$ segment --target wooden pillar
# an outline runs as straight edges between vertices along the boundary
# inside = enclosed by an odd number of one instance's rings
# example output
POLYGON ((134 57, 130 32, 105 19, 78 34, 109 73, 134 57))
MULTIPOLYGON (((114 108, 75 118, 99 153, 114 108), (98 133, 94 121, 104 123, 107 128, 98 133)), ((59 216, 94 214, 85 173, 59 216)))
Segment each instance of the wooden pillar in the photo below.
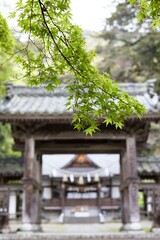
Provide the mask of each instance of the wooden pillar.
POLYGON ((62 183, 61 186, 61 210, 62 208, 61 213, 59 217, 59 220, 57 220, 61 223, 64 223, 64 214, 65 200, 65 190, 66 186, 65 183, 62 183))
POLYGON ((158 231, 159 233, 160 229, 160 189, 156 189, 158 190, 154 190, 153 195, 153 224, 152 231, 158 231))
POLYGON ((147 207, 148 191, 147 190, 143 190, 143 197, 144 205, 143 208, 145 217, 146 216, 148 216, 147 207))
POLYGON ((8 233, 10 231, 9 222, 9 197, 10 193, 9 189, 6 191, 1 191, 0 194, 0 207, 1 211, 0 212, 0 232, 4 233, 8 233))
POLYGON ((121 157, 120 161, 121 173, 121 195, 122 207, 121 205, 122 211, 122 222, 124 226, 125 224, 130 222, 129 206, 128 202, 129 202, 128 190, 126 185, 125 184, 125 183, 127 179, 127 163, 126 159, 127 161, 126 153, 124 153, 121 157))
POLYGON ((100 199, 100 195, 101 185, 99 182, 97 185, 97 206, 99 210, 100 213, 101 211, 100 199))
POLYGON ((132 231, 133 230, 139 230, 141 229, 140 218, 140 212, 138 204, 138 179, 137 168, 136 145, 136 141, 134 136, 128 136, 126 140, 126 152, 121 160, 121 185, 122 203, 123 207, 122 208, 122 219, 123 225, 122 230, 132 231))
POLYGON ((113 187, 112 180, 112 176, 110 176, 109 181, 109 196, 112 202, 112 197, 113 187))
POLYGON ((41 224, 41 219, 40 215, 41 213, 40 209, 41 203, 41 162, 37 160, 35 152, 35 141, 33 137, 27 137, 25 141, 25 147, 24 162, 25 160, 24 167, 24 175, 23 182, 24 186, 23 201, 22 224, 23 222, 22 229, 24 231, 40 231, 41 229, 40 222, 41 224))
MULTIPOLYGON (((160 189, 157 189, 153 191, 153 202, 152 200, 153 206, 153 225, 152 230, 154 231, 158 231, 159 233, 160 229, 160 189)), ((157 177, 156 179, 156 183, 159 184, 160 184, 160 177, 157 177)))
POLYGON ((61 200, 62 214, 64 212, 65 202, 65 183, 62 183, 61 188, 61 200))

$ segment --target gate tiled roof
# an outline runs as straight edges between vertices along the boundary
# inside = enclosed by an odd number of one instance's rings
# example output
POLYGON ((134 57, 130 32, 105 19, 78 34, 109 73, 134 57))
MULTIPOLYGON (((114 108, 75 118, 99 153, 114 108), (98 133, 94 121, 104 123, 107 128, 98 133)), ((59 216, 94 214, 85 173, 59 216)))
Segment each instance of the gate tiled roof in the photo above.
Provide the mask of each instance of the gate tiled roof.
MULTIPOLYGON (((0 100, 0 121, 4 121, 8 118, 8 121, 20 119, 30 119, 34 120, 39 119, 52 119, 58 117, 71 117, 72 112, 67 112, 65 106, 67 98, 67 92, 63 86, 58 88, 56 88, 54 92, 48 91, 43 87, 32 87, 8 85, 7 88, 7 93, 4 99, 0 100)), ((159 110, 158 102, 158 98, 157 94, 150 96, 148 93, 148 82, 144 83, 121 83, 120 88, 128 93, 133 96, 144 105, 149 112, 153 112, 159 116, 158 110, 159 110)), ((152 115, 149 117, 153 117, 152 115)))
POLYGON ((53 92, 55 93, 47 91, 44 87, 33 87, 19 86, 9 85, 7 88, 7 92, 6 96, 0 103, 0 114, 2 115, 21 116, 49 116, 55 114, 62 114, 66 112, 65 104, 66 102, 67 95, 63 88, 58 88, 53 92))

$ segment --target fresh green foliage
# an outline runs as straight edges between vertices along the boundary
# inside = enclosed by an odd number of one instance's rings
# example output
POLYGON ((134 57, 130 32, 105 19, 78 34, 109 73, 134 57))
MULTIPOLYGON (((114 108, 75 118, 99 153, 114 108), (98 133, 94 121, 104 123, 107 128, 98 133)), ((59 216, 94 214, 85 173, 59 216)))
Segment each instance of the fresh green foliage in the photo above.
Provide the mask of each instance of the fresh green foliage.
MULTIPOLYGON (((11 82, 13 78, 13 76, 19 77, 21 72, 23 71, 21 67, 21 69, 18 69, 17 63, 16 65, 13 61, 13 59, 14 53, 19 51, 23 48, 23 44, 17 37, 15 38, 8 26, 6 21, 0 12, 0 91, 0 97, 5 94, 5 89, 4 82, 11 82)), ((18 81, 19 83, 19 78, 18 80, 14 78, 14 82, 18 81)), ((20 53, 19 56, 21 56, 20 53)))
POLYGON ((14 44, 14 39, 12 35, 10 30, 9 29, 6 21, 1 14, 0 12, 0 54, 2 51, 7 53, 11 53, 13 52, 14 44))
POLYGON ((160 16, 159 12, 160 8, 160 0, 128 0, 128 2, 132 5, 138 5, 139 11, 137 17, 139 21, 145 21, 147 19, 151 19, 152 21, 152 26, 155 30, 156 29, 160 27, 160 16))
POLYGON ((12 35, 10 30, 9 29, 6 21, 0 13, 0 86, 1 92, 0 90, 0 95, 1 97, 3 93, 4 95, 4 87, 3 82, 8 79, 8 78, 12 71, 12 68, 11 63, 8 62, 9 55, 13 53, 14 47, 14 39, 12 35), (3 64, 4 63, 6 64, 3 64))
MULTIPOLYGON (((14 49, 14 39, 9 29, 6 21, 0 13, 0 97, 4 94, 5 90, 4 83, 5 80, 8 80, 8 78, 12 71, 12 66, 10 62, 8 62, 8 57, 9 59, 10 54, 12 54, 14 49)), ((0 127, 0 157, 17 156, 17 153, 14 153, 12 150, 13 140, 11 136, 10 126, 8 125, 3 125, 1 122, 0 127)))
POLYGON ((5 125, 1 123, 0 124, 0 157, 2 158, 9 157, 13 157, 20 156, 20 152, 15 152, 12 150, 13 140, 11 136, 11 129, 9 124, 5 124, 5 125))
POLYGON ((4 53, 0 53, 0 97, 4 96, 5 93, 5 89, 4 82, 8 80, 13 72, 12 66, 11 62, 8 61, 8 55, 3 52, 4 53))
POLYGON ((22 32, 28 39, 26 46, 22 50, 24 57, 17 55, 16 58, 16 62, 22 65, 23 69, 25 69, 25 75, 29 80, 29 85, 45 84, 48 90, 54 90, 54 88, 60 85, 63 81, 60 81, 60 76, 69 73, 73 74, 74 78, 65 82, 69 95, 67 103, 66 102, 67 109, 72 109, 74 113, 73 122, 77 130, 83 130, 87 134, 91 134, 98 130, 98 119, 102 118, 106 124, 113 124, 117 127, 122 127, 125 120, 134 114, 140 117, 145 112, 145 108, 137 101, 132 97, 128 96, 128 94, 121 91, 116 83, 110 79, 109 74, 99 74, 97 69, 91 64, 94 56, 93 52, 87 52, 85 48, 85 42, 82 35, 82 30, 77 26, 72 24, 71 19, 70 4, 70 0, 26 0, 28 1, 18 0, 16 9, 12 15, 12 17, 18 17, 18 24, 22 32), (37 51, 32 51, 30 47, 34 45, 37 51))

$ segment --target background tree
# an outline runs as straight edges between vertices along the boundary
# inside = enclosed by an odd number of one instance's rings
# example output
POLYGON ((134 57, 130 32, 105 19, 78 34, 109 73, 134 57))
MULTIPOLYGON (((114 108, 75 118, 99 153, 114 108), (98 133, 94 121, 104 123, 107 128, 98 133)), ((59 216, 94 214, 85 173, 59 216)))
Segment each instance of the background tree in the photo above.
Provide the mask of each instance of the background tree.
POLYGON ((160 16, 159 12, 160 0, 128 0, 129 3, 134 6, 137 6, 139 11, 138 10, 137 18, 138 20, 143 22, 147 20, 151 21, 151 24, 154 29, 158 29, 160 26, 160 16))
POLYGON ((1 89, 0 93, 1 97, 3 93, 4 95, 4 86, 3 84, 5 80, 7 80, 12 71, 12 65, 11 63, 7 61, 8 57, 8 54, 13 54, 14 46, 14 39, 12 35, 10 30, 9 29, 6 21, 0 13, 0 63, 1 61, 0 70, 0 89, 1 89), (5 63, 6 61, 6 64, 2 64, 5 63))
POLYGON ((101 49, 100 55, 101 54, 104 60, 98 65, 100 71, 109 71, 112 77, 117 81, 124 82, 122 81, 131 82, 143 82, 151 78, 157 78, 157 87, 159 84, 160 74, 160 70, 159 66, 160 62, 160 43, 159 39, 160 35, 159 31, 154 31, 150 26, 150 20, 144 23, 137 22, 136 18, 138 10, 136 6, 131 6, 125 2, 118 5, 116 11, 110 18, 106 20, 106 27, 101 36, 102 38, 106 40, 107 44, 108 45, 101 49))
MULTIPOLYGON (((14 72, 14 66, 13 61, 8 61, 9 56, 13 54, 14 52, 14 46, 15 40, 10 30, 9 29, 6 21, 0 13, 0 63, 1 61, 0 70, 0 97, 4 96, 5 91, 5 87, 4 82, 9 82, 9 79, 14 72)), ((0 157, 7 157, 18 156, 21 154, 12 150, 13 140, 11 136, 11 132, 10 125, 8 124, 4 124, 0 123, 0 157)))
POLYGON ((22 154, 19 152, 17 152, 13 151, 12 147, 14 143, 13 139, 11 135, 11 131, 10 126, 9 124, 4 124, 0 123, 0 158, 11 157, 18 157, 22 154))
MULTIPOLYGON (((148 19, 151 21, 151 24, 154 29, 159 31, 160 29, 160 16, 159 12, 160 8, 160 0, 148 0, 150 1, 144 0, 138 0, 140 1, 134 0, 128 0, 132 5, 137 6, 138 6, 140 10, 139 9, 138 17, 139 21, 143 21, 142 22, 148 19)), ((159 148, 160 150, 160 144, 159 137, 160 129, 159 124, 155 124, 152 126, 152 133, 151 131, 152 137, 149 139, 151 144, 151 150, 150 148, 151 153, 155 153, 158 154, 160 153, 159 148)), ((158 81, 157 82, 157 88, 160 94, 160 80, 158 81)), ((159 57, 160 54, 160 51, 158 49, 157 53, 159 57)), ((156 61, 158 68, 158 62, 156 61)))

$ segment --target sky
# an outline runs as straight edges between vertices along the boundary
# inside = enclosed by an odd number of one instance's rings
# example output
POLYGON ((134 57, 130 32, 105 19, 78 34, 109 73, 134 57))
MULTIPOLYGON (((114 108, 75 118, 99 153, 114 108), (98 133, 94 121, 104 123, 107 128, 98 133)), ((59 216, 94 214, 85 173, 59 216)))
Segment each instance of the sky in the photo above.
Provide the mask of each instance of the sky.
POLYGON ((105 24, 105 18, 110 16, 112 11, 114 10, 112 3, 112 0, 72 0, 71 3, 71 7, 73 14, 73 22, 81 26, 83 28, 81 29, 87 30, 98 31, 103 29, 105 24))
MULTIPOLYGON (((113 6, 112 2, 116 0, 71 0, 71 6, 73 18, 73 22, 81 26, 82 29, 86 30, 95 31, 99 31, 103 29, 104 27, 105 22, 105 18, 110 16, 111 12, 113 12, 115 8, 113 6)), ((4 0, 0 0, 0 10, 2 13, 4 17, 6 17, 9 11, 13 10, 14 5, 16 1, 17 0, 7 0, 9 1, 4 0)), ((10 26, 13 27, 15 23, 13 19, 11 20, 10 21, 10 26)))

